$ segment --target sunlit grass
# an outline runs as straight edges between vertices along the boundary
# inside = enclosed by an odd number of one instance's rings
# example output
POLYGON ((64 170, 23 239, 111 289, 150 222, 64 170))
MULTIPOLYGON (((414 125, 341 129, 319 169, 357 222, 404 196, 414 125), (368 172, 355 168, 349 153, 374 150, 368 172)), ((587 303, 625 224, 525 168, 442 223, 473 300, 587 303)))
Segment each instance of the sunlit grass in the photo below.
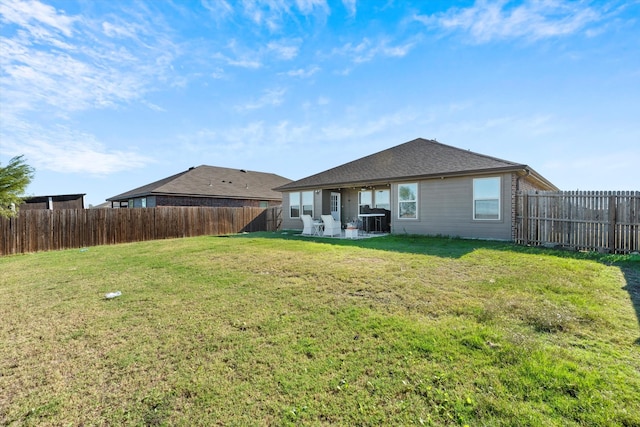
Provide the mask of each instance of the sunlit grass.
POLYGON ((634 279, 640 272, 638 257, 567 253, 515 247, 504 243, 407 236, 395 236, 355 241, 299 238, 290 234, 265 233, 227 238, 204 237, 101 247, 0 258, 0 424, 31 425, 173 425, 330 425, 640 425, 639 283, 634 279), (120 298, 104 300, 104 293, 121 290, 120 298))

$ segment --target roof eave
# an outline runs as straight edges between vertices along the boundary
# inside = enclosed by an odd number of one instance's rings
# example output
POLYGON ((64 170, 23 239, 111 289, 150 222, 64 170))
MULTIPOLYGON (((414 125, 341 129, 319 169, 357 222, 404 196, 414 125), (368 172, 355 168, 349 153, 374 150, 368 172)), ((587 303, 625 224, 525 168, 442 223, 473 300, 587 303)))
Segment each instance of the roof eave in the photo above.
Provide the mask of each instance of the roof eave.
MULTIPOLYGON (((533 171, 525 165, 510 165, 502 167, 474 170, 458 171, 418 175, 388 177, 370 180, 363 180, 318 184, 309 184, 305 185, 288 187, 289 184, 280 187, 274 188, 274 191, 279 191, 284 192, 313 189, 325 189, 334 188, 368 186, 378 184, 386 184, 410 180, 415 180, 434 179, 456 177, 486 175, 495 173, 518 172, 533 171)), ((545 183, 552 188, 556 188, 550 183, 536 173, 536 176, 540 178, 540 181, 545 183)))
POLYGON ((545 191, 560 191, 560 189, 541 175, 531 168, 527 166, 524 170, 522 176, 524 176, 534 180, 543 187, 545 191))
POLYGON ((125 194, 106 199, 106 201, 115 201, 126 200, 134 198, 154 196, 183 197, 203 198, 228 199, 236 199, 240 200, 247 199, 274 200, 274 201, 281 200, 281 197, 269 196, 253 196, 249 195, 245 196, 221 195, 209 195, 197 194, 179 193, 157 192, 143 192, 145 193, 129 194, 130 195, 125 194))

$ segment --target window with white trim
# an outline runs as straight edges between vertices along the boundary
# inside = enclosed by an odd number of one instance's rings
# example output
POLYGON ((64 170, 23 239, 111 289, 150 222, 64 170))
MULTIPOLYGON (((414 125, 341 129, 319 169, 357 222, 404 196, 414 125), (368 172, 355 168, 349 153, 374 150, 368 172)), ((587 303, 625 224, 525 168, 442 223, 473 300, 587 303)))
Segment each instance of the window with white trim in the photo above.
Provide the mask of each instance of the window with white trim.
POLYGON ((308 191, 306 192, 293 192, 289 193, 289 200, 290 218, 300 218, 301 214, 305 215, 309 215, 313 216, 313 191, 308 191))
POLYGON ((501 177, 491 177, 489 178, 477 178, 473 179, 473 216, 474 220, 500 220, 500 211, 501 177))
POLYGON ((409 183, 407 184, 398 184, 398 218, 403 219, 417 219, 418 193, 418 183, 409 183))
POLYGON ((376 190, 375 193, 375 208, 380 208, 388 210, 390 210, 390 190, 386 189, 384 190, 376 190))
POLYGON ((307 192, 302 192, 301 194, 302 214, 307 215, 311 215, 313 218, 313 194, 312 190, 307 192))
POLYGON ((372 192, 370 191, 360 191, 358 201, 359 199, 359 208, 358 213, 362 214, 366 208, 371 208, 372 206, 372 192))
POLYGON ((289 193, 289 200, 290 218, 299 218, 300 216, 300 193, 298 192, 293 192, 289 193))

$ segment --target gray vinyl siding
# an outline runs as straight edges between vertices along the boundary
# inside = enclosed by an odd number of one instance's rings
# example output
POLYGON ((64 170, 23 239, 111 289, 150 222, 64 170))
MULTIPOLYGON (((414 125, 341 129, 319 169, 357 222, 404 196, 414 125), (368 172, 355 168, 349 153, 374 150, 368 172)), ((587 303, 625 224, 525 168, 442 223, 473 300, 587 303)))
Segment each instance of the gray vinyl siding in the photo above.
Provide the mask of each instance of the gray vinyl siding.
MULTIPOLYGON (((391 233, 404 234, 442 235, 469 238, 512 240, 512 199, 511 195, 512 183, 511 173, 487 175, 481 177, 501 176, 500 220, 473 220, 473 176, 398 182, 391 184, 391 233), (398 219, 398 184, 418 182, 418 219, 398 219)), ((344 224, 357 217, 358 209, 358 188, 342 188, 340 192, 342 205, 341 220, 344 224)), ((282 229, 303 230, 302 219, 289 217, 289 193, 284 192, 282 202, 283 210, 282 229)), ((323 190, 317 193, 314 190, 314 219, 320 219, 320 214, 329 214, 329 197, 332 190, 323 190)))
POLYGON ((392 185, 392 233, 411 234, 442 235, 459 237, 510 240, 511 236, 511 174, 498 174, 493 176, 501 176, 501 183, 500 220, 473 220, 473 177, 459 177, 418 181, 418 219, 401 219, 397 217, 397 210, 398 202, 397 195, 399 182, 392 185))
MULTIPOLYGON (((281 228, 284 230, 303 230, 303 224, 301 218, 290 218, 290 200, 288 192, 282 192, 282 205, 283 209, 282 216, 282 224, 281 228)), ((325 192, 316 193, 314 190, 313 205, 314 219, 320 219, 321 214, 323 214, 323 206, 327 205, 325 210, 329 210, 329 205, 328 196, 325 204, 323 197, 325 192)))

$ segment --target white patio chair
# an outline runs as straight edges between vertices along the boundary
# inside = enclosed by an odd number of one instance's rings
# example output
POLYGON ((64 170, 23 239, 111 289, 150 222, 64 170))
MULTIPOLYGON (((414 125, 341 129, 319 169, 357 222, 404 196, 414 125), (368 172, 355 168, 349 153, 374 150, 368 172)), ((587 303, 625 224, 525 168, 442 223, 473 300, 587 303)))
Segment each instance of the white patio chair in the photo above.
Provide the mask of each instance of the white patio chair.
POLYGON ((302 234, 305 235, 312 235, 314 234, 314 230, 313 221, 311 215, 301 215, 300 218, 302 219, 303 223, 303 229, 302 234))
POLYGON ((336 220, 330 215, 321 215, 322 220, 324 224, 324 231, 323 236, 341 236, 341 222, 336 220))

